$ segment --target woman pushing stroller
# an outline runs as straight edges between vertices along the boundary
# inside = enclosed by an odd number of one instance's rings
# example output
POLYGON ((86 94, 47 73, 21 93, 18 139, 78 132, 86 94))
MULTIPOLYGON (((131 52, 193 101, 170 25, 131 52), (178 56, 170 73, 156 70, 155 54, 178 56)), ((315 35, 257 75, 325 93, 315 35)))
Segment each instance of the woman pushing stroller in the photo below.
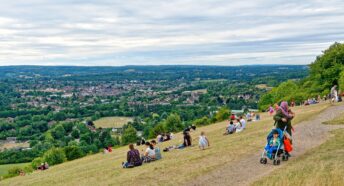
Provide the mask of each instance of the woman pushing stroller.
MULTIPOLYGON (((275 124, 276 128, 283 130, 286 128, 287 135, 289 135, 291 141, 292 132, 292 128, 291 121, 295 116, 295 113, 290 110, 288 106, 288 102, 284 101, 283 102, 282 101, 278 110, 277 109, 275 116, 272 118, 275 120, 275 124)), ((287 152, 288 156, 290 155, 287 152)))

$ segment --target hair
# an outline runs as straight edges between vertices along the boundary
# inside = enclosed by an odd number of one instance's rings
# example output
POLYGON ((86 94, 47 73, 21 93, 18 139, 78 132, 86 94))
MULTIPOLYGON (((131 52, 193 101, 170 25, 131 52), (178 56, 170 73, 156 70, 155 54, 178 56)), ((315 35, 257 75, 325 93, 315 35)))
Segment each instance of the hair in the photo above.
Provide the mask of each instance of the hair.
POLYGON ((273 134, 279 134, 279 133, 276 129, 275 131, 274 129, 273 134))
POLYGON ((154 146, 149 142, 146 142, 145 145, 150 146, 148 147, 152 150, 154 150, 154 146))
POLYGON ((231 119, 230 124, 233 124, 233 121, 231 119))
POLYGON ((156 144, 156 141, 155 140, 151 140, 151 144, 156 144))
POLYGON ((201 135, 205 135, 205 132, 203 131, 202 130, 201 135))
POLYGON ((133 144, 129 144, 129 149, 132 150, 134 149, 134 145, 133 144))
POLYGON ((243 116, 238 117, 241 119, 243 119, 243 116))

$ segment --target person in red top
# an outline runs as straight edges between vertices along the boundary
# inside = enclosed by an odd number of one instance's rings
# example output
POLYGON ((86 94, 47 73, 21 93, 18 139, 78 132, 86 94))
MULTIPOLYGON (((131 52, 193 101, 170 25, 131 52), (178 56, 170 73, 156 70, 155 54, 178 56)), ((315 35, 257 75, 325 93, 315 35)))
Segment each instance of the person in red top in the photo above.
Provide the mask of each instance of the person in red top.
POLYGON ((233 113, 230 117, 230 120, 235 120, 235 118, 236 118, 234 114, 233 113))

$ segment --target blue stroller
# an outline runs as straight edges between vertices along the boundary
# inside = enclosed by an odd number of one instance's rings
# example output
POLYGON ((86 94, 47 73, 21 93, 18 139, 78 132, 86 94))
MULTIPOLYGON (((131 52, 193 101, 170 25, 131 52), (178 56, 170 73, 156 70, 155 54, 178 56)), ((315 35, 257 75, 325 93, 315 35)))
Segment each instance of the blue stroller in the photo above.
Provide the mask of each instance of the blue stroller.
POLYGON ((289 155, 285 152, 283 143, 284 135, 285 131, 286 133, 286 126, 282 132, 282 130, 278 128, 274 129, 268 134, 267 139, 267 143, 260 159, 260 163, 263 164, 267 164, 267 159, 273 160, 273 165, 279 165, 280 163, 280 158, 282 154, 282 160, 284 161, 288 161, 289 155), (270 142, 273 137, 274 133, 278 133, 278 139, 279 141, 278 146, 270 146, 270 142))

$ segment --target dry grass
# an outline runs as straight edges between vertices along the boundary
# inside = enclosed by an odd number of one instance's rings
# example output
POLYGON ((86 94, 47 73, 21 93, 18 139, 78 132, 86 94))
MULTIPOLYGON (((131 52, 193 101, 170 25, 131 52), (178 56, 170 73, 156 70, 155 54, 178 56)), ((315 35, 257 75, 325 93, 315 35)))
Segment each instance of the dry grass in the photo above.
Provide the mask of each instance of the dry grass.
POLYGON ((8 170, 14 167, 18 167, 23 168, 28 165, 30 164, 28 163, 19 163, 17 164, 8 164, 0 165, 0 177, 6 175, 8 172, 8 170))
POLYGON ((253 185, 306 185, 304 186, 331 185, 337 186, 343 185, 344 181, 344 163, 343 159, 344 155, 344 129, 340 129, 333 132, 334 136, 329 140, 320 146, 316 148, 309 151, 300 157, 290 162, 285 166, 277 170, 272 174, 254 183, 253 185))
MULTIPOLYGON (((44 172, 36 172, 31 175, 5 180, 0 184, 5 185, 176 185, 185 183, 191 180, 197 176, 206 174, 210 171, 218 168, 227 163, 229 164, 263 148, 265 141, 265 137, 268 132, 273 126, 273 119, 264 112, 261 116, 262 120, 258 122, 253 122, 248 124, 247 129, 243 132, 227 136, 222 136, 227 122, 223 122, 199 128, 196 132, 192 132, 195 146, 181 150, 173 150, 163 154, 163 159, 143 166, 132 169, 121 169, 121 163, 125 158, 127 147, 123 147, 115 150, 109 154, 100 154, 94 155, 52 167, 48 170, 44 172), (210 140, 211 147, 203 151, 198 149, 197 144, 197 138, 201 131, 204 131, 210 140)), ((304 107, 292 108, 297 114, 294 124, 307 119, 319 113, 329 106, 329 104, 321 104, 304 107)), ((160 144, 161 148, 181 143, 181 133, 175 135, 175 139, 171 141, 160 144)), ((139 147, 140 152, 144 147, 139 147)))
POLYGON ((133 120, 132 118, 128 117, 105 117, 98 120, 94 121, 94 123, 96 126, 97 127, 108 128, 117 127, 121 127, 129 122, 132 122, 133 120))

